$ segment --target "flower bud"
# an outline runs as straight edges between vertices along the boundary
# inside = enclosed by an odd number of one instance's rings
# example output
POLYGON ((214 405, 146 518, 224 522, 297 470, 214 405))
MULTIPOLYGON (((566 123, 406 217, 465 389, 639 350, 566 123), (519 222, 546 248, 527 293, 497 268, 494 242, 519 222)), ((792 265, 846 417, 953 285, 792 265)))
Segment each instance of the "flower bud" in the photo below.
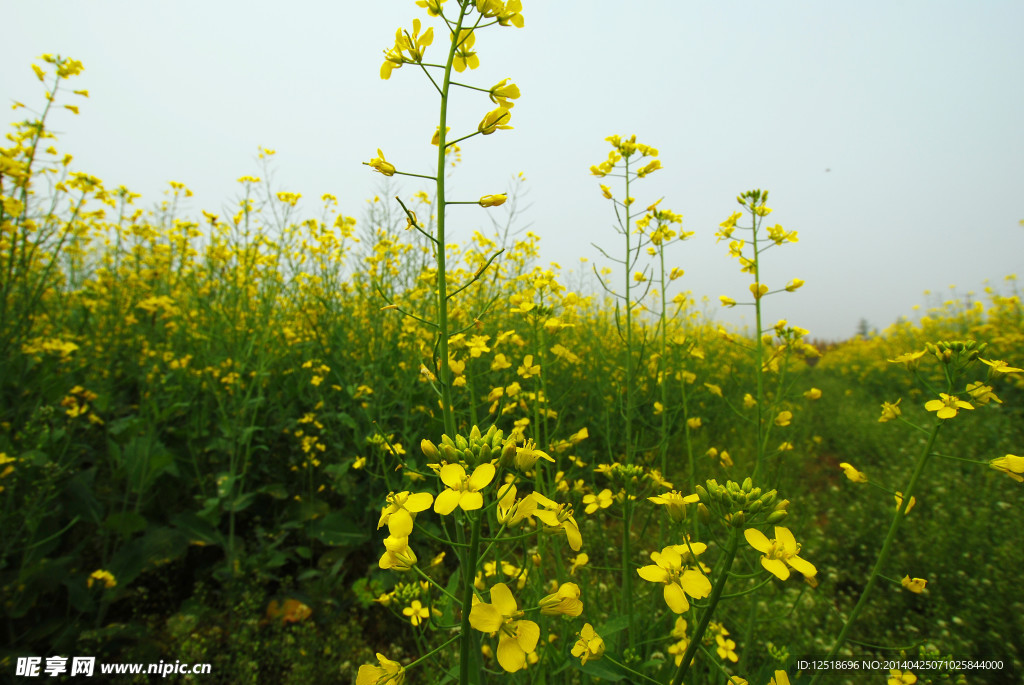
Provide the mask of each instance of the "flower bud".
POLYGON ((423 439, 420 444, 422 453, 429 459, 439 461, 441 456, 436 445, 427 439, 423 439))

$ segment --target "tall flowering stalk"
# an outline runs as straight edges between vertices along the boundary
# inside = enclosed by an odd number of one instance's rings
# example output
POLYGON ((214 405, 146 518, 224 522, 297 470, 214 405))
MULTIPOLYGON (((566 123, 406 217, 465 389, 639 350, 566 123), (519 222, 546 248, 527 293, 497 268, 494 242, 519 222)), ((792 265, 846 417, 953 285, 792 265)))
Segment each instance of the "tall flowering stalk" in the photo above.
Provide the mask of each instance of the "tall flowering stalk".
MULTIPOLYGON (((425 62, 425 50, 433 44, 433 27, 424 30, 419 19, 414 19, 412 31, 398 29, 393 47, 386 51, 380 77, 386 79, 405 65, 416 65, 433 85, 440 98, 438 125, 431 142, 438 147, 436 168, 432 175, 401 171, 381 152, 367 164, 385 176, 404 175, 427 179, 435 184, 436 223, 432 232, 425 229, 414 212, 402 204, 409 229, 416 229, 432 244, 436 260, 436 315, 431 321, 392 303, 388 304, 435 330, 433 362, 445 431, 439 446, 424 438, 420 446, 441 486, 438 493, 391 493, 378 525, 389 529, 379 567, 400 572, 415 572, 461 610, 459 621, 459 683, 480 682, 480 632, 498 637, 496 658, 507 673, 522 670, 537 647, 540 631, 538 624, 525 618, 507 583, 492 584, 487 603, 477 590, 486 588, 485 573, 477 574, 485 559, 493 558, 492 568, 505 568, 495 548, 503 540, 521 541, 543 531, 561 533, 576 552, 583 542, 571 507, 555 503, 536 490, 517 500, 515 483, 541 460, 554 461, 530 441, 520 448, 517 434, 507 438, 494 425, 484 432, 474 425, 466 437, 458 432, 452 393, 454 383, 450 343, 454 335, 449 314, 449 301, 480 278, 500 252, 491 256, 465 284, 455 287, 448 283, 446 256, 447 212, 450 205, 469 204, 495 208, 507 201, 504 194, 489 194, 471 202, 449 199, 445 188, 446 156, 458 150, 457 143, 510 128, 511 111, 521 92, 507 78, 487 89, 454 81, 453 74, 477 68, 481 61, 475 50, 477 31, 494 26, 524 26, 520 0, 456 0, 451 12, 445 12, 444 0, 422 0, 416 3, 443 21, 451 36, 444 64, 425 62), (452 592, 423 571, 409 541, 417 517, 432 504, 441 521, 442 539, 420 531, 440 542, 450 544, 459 558, 460 581, 452 592), (476 130, 449 140, 448 109, 453 86, 487 94, 494 108, 484 114, 476 130), (533 532, 509 537, 506 531, 528 521, 534 524, 533 532)), ((404 678, 404 669, 380 654, 381 666, 363 665, 357 680, 358 685, 404 678)), ((579 588, 562 587, 555 609, 542 603, 541 612, 580 615, 579 588)), ((418 625, 431 616, 418 600, 404 611, 418 625)), ((416 663, 442 650, 442 645, 416 663)), ((461 363, 454 374, 462 374, 461 363)))
MULTIPOLYGON (((662 168, 657 149, 637 141, 635 134, 628 138, 615 135, 605 138, 612 148, 606 160, 590 167, 591 174, 598 177, 617 177, 623 180, 623 199, 617 199, 608 185, 599 185, 603 196, 612 201, 617 220, 616 229, 624 238, 624 252, 621 260, 598 248, 606 258, 621 265, 624 273, 622 292, 617 292, 595 269, 595 273, 605 290, 616 298, 616 319, 619 324, 619 335, 624 343, 623 378, 621 392, 622 440, 624 444, 622 462, 627 468, 634 466, 636 458, 637 437, 633 429, 634 415, 637 407, 636 388, 636 374, 637 364, 634 340, 634 317, 650 289, 649 267, 639 264, 645 244, 638 233, 632 206, 636 200, 630 195, 632 183, 662 168), (620 304, 623 312, 621 319, 618 315, 620 304)), ((623 606, 630 625, 629 638, 632 646, 635 642, 635 614, 632 594, 634 569, 632 563, 632 503, 628 489, 623 502, 622 559, 621 569, 623 606)), ((633 480, 626 479, 627 489, 633 480)))

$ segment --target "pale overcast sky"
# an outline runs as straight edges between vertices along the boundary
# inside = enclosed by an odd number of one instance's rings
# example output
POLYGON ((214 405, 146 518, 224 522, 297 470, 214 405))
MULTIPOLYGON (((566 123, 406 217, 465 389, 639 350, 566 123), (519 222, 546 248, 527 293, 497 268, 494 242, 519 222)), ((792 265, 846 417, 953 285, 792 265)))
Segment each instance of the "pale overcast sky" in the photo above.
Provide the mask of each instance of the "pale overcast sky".
MULTIPOLYGON (((612 209, 587 169, 606 158, 610 134, 631 134, 659 149, 664 168, 634 187, 641 207, 664 195, 663 205, 682 214, 694 238, 675 247, 673 263, 687 270, 681 285, 696 295, 744 297, 749 281, 712 235, 736 206, 735 195, 750 188, 771 188, 772 219, 799 233, 800 243, 768 252, 762 276, 774 288, 797 276, 807 282, 800 292, 768 299, 768 320, 785 317, 822 338, 852 336, 861 317, 880 329, 926 301, 922 291, 982 291, 986 277, 1000 288, 1007 273, 1024 274, 1022 183, 1024 179, 1024 3, 1015 1, 735 2, 523 0, 526 28, 483 30, 475 42, 482 66, 462 79, 485 88, 508 76, 523 90, 511 120, 516 129, 465 141, 462 166, 449 187, 467 199, 502 191, 517 172, 526 173, 529 208, 520 219, 542 237, 542 259, 575 268, 580 257, 598 258, 591 241, 617 251, 612 209)), ((237 177, 257 171, 257 145, 277 150, 275 179, 283 190, 302 192, 309 214, 317 213, 321 193, 336 194, 343 212, 361 219, 382 178, 362 165, 380 149, 403 170, 430 173, 438 103, 423 75, 407 65, 383 82, 378 70, 397 28, 425 15, 412 0, 282 2, 30 2, 6 2, 0 96, 38 106, 43 95, 29 64, 45 51, 82 60, 86 70, 72 86, 91 91, 78 118, 63 110, 52 119, 61 151, 75 154, 74 168, 142 193, 144 203, 157 203, 169 180, 185 182, 196 194, 188 212, 221 211, 238 194, 237 177)), ((453 133, 471 129, 491 105, 484 95, 462 91, 455 97, 453 133)), ((455 208, 453 241, 489 224, 483 210, 455 208)), ((406 197, 421 187, 406 178, 400 188, 406 197)), ((722 320, 739 321, 735 310, 718 313, 722 320)), ((440 30, 427 59, 445 39, 440 30)))

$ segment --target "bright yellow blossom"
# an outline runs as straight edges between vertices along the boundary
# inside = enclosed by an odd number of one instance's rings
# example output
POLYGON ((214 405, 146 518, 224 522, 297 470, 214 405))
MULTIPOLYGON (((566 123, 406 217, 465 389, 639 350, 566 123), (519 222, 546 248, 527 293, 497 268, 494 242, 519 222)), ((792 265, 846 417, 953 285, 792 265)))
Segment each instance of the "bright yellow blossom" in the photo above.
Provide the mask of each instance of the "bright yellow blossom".
MULTIPOLYGON (((711 583, 701 571, 686 567, 684 556, 690 557, 688 549, 685 545, 671 545, 658 552, 651 552, 651 558, 656 564, 640 567, 637 571, 641 578, 650 582, 660 583, 664 584, 663 595, 667 605, 675 614, 682 614, 689 609, 688 595, 696 599, 701 599, 709 595, 712 588, 711 583)), ((690 547, 699 555, 707 547, 702 543, 691 543, 690 547)))
POLYGON ((581 631, 578 635, 578 639, 571 651, 572 656, 577 657, 581 659, 581 664, 585 664, 589 660, 598 660, 603 656, 605 649, 604 641, 596 632, 590 623, 585 623, 581 631))
POLYGON ((967 402, 960 400, 958 397, 940 393, 940 399, 930 400, 925 405, 926 410, 931 411, 935 411, 938 419, 947 419, 955 417, 960 409, 966 409, 970 410, 974 409, 973 405, 967 402))
POLYGON ((393 176, 396 171, 395 166, 385 160, 383 152, 379 148, 377 149, 378 157, 373 159, 369 162, 369 166, 380 173, 386 176, 393 176))
POLYGON ((563 583, 555 593, 547 595, 538 602, 543 615, 556 615, 579 616, 583 609, 583 604, 580 600, 580 587, 574 583, 563 583))
POLYGON ((812 577, 816 575, 816 568, 809 562, 798 556, 800 548, 793 535, 787 528, 780 526, 775 526, 775 538, 770 540, 760 531, 751 527, 744 531, 744 536, 749 544, 757 550, 763 553, 761 560, 762 566, 768 571, 780 579, 785 581, 790 575, 790 567, 807 577, 812 577))
POLYGON ((404 669, 399 662, 387 659, 382 653, 376 653, 380 665, 376 666, 365 664, 360 667, 357 674, 356 685, 401 685, 404 681, 405 674, 404 669))
POLYGON ((495 468, 490 462, 478 465, 472 475, 468 476, 463 466, 459 464, 447 464, 441 468, 439 475, 442 481, 449 488, 439 494, 434 502, 434 511, 442 515, 449 515, 457 506, 466 511, 480 509, 483 504, 483 498, 479 491, 488 485, 493 480, 495 473, 495 468))
POLYGON ((840 468, 842 469, 849 480, 855 483, 866 483, 867 479, 866 475, 858 470, 850 464, 845 462, 839 464, 840 468))
POLYGON ((518 618, 522 614, 509 588, 503 583, 497 583, 490 591, 491 603, 484 603, 476 600, 470 612, 469 621, 472 627, 484 633, 499 633, 499 641, 497 653, 498 662, 504 670, 511 673, 518 671, 525 667, 528 654, 534 652, 540 635, 539 625, 532 621, 518 618))
POLYGON ((1024 457, 1008 454, 1003 457, 992 459, 989 463, 990 467, 997 470, 1005 473, 1011 478, 1017 482, 1024 482, 1024 457))
POLYGON ((927 580, 920 578, 912 578, 907 574, 901 581, 902 587, 916 594, 922 593, 926 589, 927 580))
POLYGON ((498 194, 494 195, 485 195, 480 198, 479 203, 482 207, 495 207, 500 206, 506 202, 507 196, 503 194, 498 194))
POLYGON ((901 415, 901 411, 898 405, 902 399, 898 399, 895 403, 883 402, 882 407, 882 414, 878 421, 881 422, 887 422, 895 419, 901 415))

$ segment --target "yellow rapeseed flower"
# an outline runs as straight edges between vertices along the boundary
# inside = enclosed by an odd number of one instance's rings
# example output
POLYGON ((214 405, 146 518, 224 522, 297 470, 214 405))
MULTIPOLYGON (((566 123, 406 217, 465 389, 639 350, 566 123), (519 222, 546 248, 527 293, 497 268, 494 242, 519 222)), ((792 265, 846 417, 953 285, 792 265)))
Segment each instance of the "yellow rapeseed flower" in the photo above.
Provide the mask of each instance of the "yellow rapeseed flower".
POLYGON ((769 539, 760 531, 751 527, 744 531, 744 536, 749 544, 757 550, 763 553, 761 560, 762 566, 768 571, 780 579, 785 581, 790 575, 790 567, 807 577, 812 577, 816 575, 816 568, 809 562, 798 556, 800 548, 793 535, 787 528, 780 526, 775 526, 775 539, 769 539))
POLYGON ((539 602, 542 614, 549 615, 564 615, 576 617, 582 614, 583 604, 580 600, 580 587, 574 583, 563 583, 556 592, 543 597, 539 602))
POLYGON ((849 480, 855 483, 867 483, 867 476, 862 472, 859 471, 849 463, 844 462, 839 464, 840 468, 842 469, 849 480))
POLYGON ((495 473, 495 467, 489 463, 478 465, 472 475, 468 476, 463 466, 459 464, 447 464, 440 469, 440 477, 442 481, 448 488, 439 494, 434 502, 434 511, 442 515, 449 515, 457 506, 466 511, 480 509, 483 505, 483 498, 479 491, 488 485, 493 480, 495 473))
POLYGON ((912 578, 907 574, 901 581, 902 587, 914 593, 919 594, 923 592, 926 588, 927 580, 920 578, 912 578))
POLYGON ((992 459, 989 463, 991 468, 1004 472, 1008 476, 1017 482, 1024 482, 1024 457, 1008 454, 1003 457, 992 459))
POLYGON ((377 152, 379 157, 371 159, 369 166, 380 173, 386 176, 393 176, 397 170, 394 165, 386 161, 383 152, 378 147, 377 152))
POLYGON ((938 419, 947 419, 955 417, 960 409, 974 410, 973 405, 965 401, 960 400, 958 397, 940 393, 940 399, 930 400, 925 405, 926 410, 931 411, 935 411, 938 419))
POLYGON ((686 566, 686 560, 693 557, 689 552, 690 547, 696 555, 707 549, 704 543, 691 543, 689 548, 685 545, 669 545, 660 552, 652 552, 650 556, 656 564, 640 567, 637 571, 641 578, 650 582, 660 583, 664 584, 663 595, 667 605, 675 614, 682 614, 689 609, 688 595, 698 600, 708 596, 712 589, 711 583, 702 572, 686 566))
POLYGON ((605 645, 603 639, 599 636, 590 623, 585 623, 582 629, 578 635, 578 639, 571 651, 572 656, 577 657, 581 659, 581 664, 585 664, 589 660, 598 660, 603 656, 605 649, 605 645))
POLYGON ((405 673, 404 669, 399 662, 388 659, 381 653, 376 654, 380 665, 376 666, 367 664, 361 665, 357 674, 356 685, 401 685, 404 681, 405 673))
POLYGON ((492 586, 490 593, 491 603, 478 602, 474 596, 475 603, 470 611, 469 620, 471 627, 485 633, 499 633, 499 641, 497 653, 498 662, 504 670, 511 673, 526 667, 527 655, 534 652, 540 635, 540 628, 534 621, 518 619, 522 614, 509 588, 503 582, 492 586))
POLYGON ((104 587, 108 589, 115 587, 117 583, 116 579, 113 574, 108 571, 102 569, 93 572, 89 577, 87 581, 87 586, 91 588, 97 582, 102 582, 104 587))

